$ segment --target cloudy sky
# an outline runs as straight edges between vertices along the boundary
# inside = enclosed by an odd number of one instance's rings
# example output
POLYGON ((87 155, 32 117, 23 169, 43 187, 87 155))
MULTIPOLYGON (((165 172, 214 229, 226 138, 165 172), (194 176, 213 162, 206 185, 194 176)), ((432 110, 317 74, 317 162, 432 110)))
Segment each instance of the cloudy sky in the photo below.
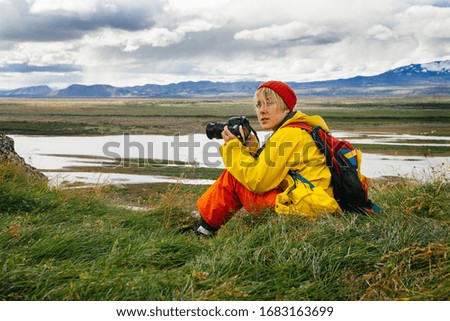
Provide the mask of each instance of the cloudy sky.
POLYGON ((403 65, 450 59, 450 1, 434 0, 275 0, 29 0, 0 0, 0 88, 5 89, 46 84, 59 89, 73 83, 90 84, 100 83, 121 86, 143 85, 149 83, 163 84, 192 80, 230 81, 278 79, 288 81, 309 81, 351 77, 358 75, 374 75, 403 65))

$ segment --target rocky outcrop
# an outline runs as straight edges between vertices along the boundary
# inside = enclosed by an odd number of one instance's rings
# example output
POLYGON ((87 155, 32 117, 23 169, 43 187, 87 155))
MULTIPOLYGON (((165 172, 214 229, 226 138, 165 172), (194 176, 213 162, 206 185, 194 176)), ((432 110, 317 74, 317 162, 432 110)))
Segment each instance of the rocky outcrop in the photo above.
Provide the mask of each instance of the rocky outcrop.
POLYGON ((47 177, 35 168, 26 163, 24 159, 15 152, 13 139, 7 136, 3 133, 0 133, 0 165, 8 164, 22 168, 26 173, 38 179, 47 180, 47 177))

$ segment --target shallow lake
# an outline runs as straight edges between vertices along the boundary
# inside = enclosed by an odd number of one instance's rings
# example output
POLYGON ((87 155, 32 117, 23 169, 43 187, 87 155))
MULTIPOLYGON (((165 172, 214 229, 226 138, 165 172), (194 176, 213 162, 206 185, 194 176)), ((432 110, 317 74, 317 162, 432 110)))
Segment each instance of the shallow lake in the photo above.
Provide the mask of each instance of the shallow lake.
MULTIPOLYGON (((114 158, 126 159, 133 158, 161 160, 161 165, 169 161, 186 162, 186 166, 212 167, 223 168, 220 155, 218 150, 222 141, 216 140, 210 140, 203 134, 192 134, 183 136, 139 135, 126 135, 83 137, 59 136, 61 137, 11 135, 15 142, 15 149, 28 163, 42 171, 56 184, 63 181, 92 184, 99 183, 124 184, 166 182, 178 182, 186 184, 212 184, 212 180, 179 179, 171 177, 148 175, 137 175, 113 173, 100 173, 101 166, 111 163, 114 158), (67 171, 73 167, 89 167, 98 168, 99 172, 79 172, 67 171)), ((398 156, 375 154, 364 152, 362 167, 363 174, 372 178, 384 176, 410 177, 422 180, 433 178, 437 172, 449 172, 450 157, 398 156)), ((365 134, 334 132, 335 137, 345 138, 354 143, 386 145, 388 149, 390 145, 427 146, 439 146, 450 149, 450 137, 436 136, 402 135, 387 133, 365 134)), ((267 133, 259 133, 260 138, 267 137, 267 133)))

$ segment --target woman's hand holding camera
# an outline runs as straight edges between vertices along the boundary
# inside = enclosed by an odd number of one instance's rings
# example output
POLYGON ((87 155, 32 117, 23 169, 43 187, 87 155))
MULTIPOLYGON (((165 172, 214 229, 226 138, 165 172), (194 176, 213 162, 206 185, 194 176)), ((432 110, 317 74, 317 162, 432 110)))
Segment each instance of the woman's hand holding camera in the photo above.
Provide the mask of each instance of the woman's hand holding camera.
MULTIPOLYGON (((237 138, 228 128, 228 126, 225 126, 223 131, 221 133, 222 137, 226 143, 230 140, 236 138, 237 138)), ((249 136, 245 143, 246 146, 252 146, 256 143, 258 145, 256 137, 252 132, 249 136)), ((245 137, 244 131, 242 126, 239 126, 239 131, 241 135, 241 137, 245 137)))
POLYGON ((223 140, 224 138, 225 143, 229 142, 228 141, 233 139, 237 137, 233 134, 231 132, 228 128, 227 124, 225 127, 224 125, 224 129, 221 133, 223 140))

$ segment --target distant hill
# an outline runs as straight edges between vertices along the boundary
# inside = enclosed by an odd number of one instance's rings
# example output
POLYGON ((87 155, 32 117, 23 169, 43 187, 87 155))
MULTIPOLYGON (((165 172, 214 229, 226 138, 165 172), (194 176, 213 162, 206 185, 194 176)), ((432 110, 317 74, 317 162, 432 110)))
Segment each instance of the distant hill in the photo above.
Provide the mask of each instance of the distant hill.
POLYGON ((65 89, 60 90, 53 92, 48 96, 53 97, 71 98, 72 97, 99 98, 122 97, 128 95, 129 91, 123 88, 110 86, 111 85, 94 85, 88 86, 75 84, 70 86, 65 89))
POLYGON ((34 86, 32 87, 27 87, 10 90, 0 90, 0 97, 48 97, 53 91, 50 87, 46 86, 34 86))
MULTIPOLYGON (((413 64, 401 67, 373 76, 360 76, 344 79, 310 82, 288 82, 299 95, 308 96, 396 96, 411 95, 418 96, 441 95, 450 95, 450 60, 445 61, 439 61, 423 64, 413 64)), ((64 89, 54 90, 47 86, 28 87, 11 90, 0 90, 0 97, 37 98, 140 98, 200 98, 214 97, 218 98, 247 97, 252 95, 262 81, 233 82, 188 81, 173 84, 163 85, 149 84, 141 86, 121 87, 100 84, 92 85, 86 85, 74 84, 64 89)))

